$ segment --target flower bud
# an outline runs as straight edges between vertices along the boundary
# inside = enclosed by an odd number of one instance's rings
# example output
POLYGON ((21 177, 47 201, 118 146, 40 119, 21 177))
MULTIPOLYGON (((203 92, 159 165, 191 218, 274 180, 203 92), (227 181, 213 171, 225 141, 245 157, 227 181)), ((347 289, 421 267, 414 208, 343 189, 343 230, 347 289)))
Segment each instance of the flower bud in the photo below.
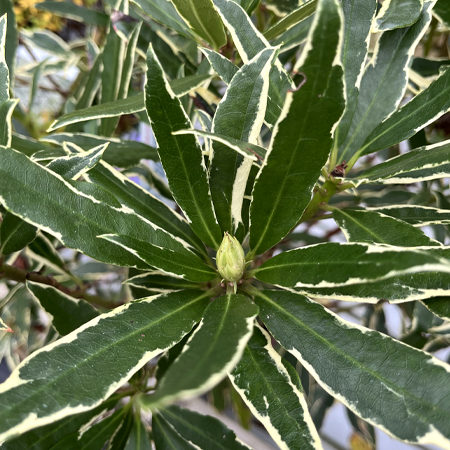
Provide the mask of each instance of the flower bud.
POLYGON ((223 279, 229 282, 234 282, 238 281, 242 278, 245 268, 245 258, 244 251, 238 240, 233 236, 231 236, 226 232, 223 239, 216 256, 216 262, 218 270, 223 279))

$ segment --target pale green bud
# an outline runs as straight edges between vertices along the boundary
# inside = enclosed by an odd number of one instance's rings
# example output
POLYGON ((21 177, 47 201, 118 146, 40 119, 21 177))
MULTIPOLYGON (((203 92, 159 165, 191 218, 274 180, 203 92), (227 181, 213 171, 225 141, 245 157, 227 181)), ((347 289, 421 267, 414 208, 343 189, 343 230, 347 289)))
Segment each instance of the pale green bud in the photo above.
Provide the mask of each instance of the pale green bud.
POLYGON ((216 260, 217 267, 220 274, 226 282, 234 282, 238 281, 242 278, 245 268, 245 258, 244 251, 238 240, 234 236, 230 236, 226 231, 222 242, 217 253, 216 260))

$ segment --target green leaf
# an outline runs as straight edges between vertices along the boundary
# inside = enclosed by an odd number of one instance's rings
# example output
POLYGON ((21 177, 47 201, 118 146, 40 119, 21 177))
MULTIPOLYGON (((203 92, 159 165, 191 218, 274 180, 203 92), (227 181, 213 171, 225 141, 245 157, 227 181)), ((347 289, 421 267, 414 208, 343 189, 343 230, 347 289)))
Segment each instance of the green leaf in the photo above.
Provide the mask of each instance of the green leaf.
POLYGON ((95 424, 85 432, 73 433, 67 436, 50 449, 53 450, 102 450, 105 446, 106 442, 110 443, 110 439, 112 439, 120 434, 125 426, 127 418, 129 415, 130 405, 121 408, 108 417, 95 424))
POLYGON ((18 217, 9 212, 7 212, 3 217, 3 219, 0 230, 0 254, 8 255, 21 250, 33 241, 36 237, 38 230, 34 226, 27 223, 18 217))
POLYGON ((341 64, 335 59, 342 42, 341 16, 339 3, 334 0, 321 0, 318 4, 309 38, 311 46, 298 65, 306 78, 305 84, 297 91, 289 94, 281 117, 275 128, 265 162, 258 176, 253 189, 250 211, 250 244, 252 255, 261 254, 279 242, 295 226, 310 201, 313 188, 328 157, 332 143, 332 132, 344 109, 343 74, 341 64))
POLYGON ((409 138, 450 110, 450 102, 449 98, 450 86, 450 69, 447 69, 439 78, 429 85, 429 87, 416 96, 399 110, 395 112, 382 123, 377 126, 367 138, 358 153, 358 157, 368 154, 381 149, 389 147, 409 138))
POLYGON ((7 0, 0 3, 0 17, 6 13, 8 15, 6 35, 5 48, 5 56, 6 64, 9 70, 10 79, 13 79, 15 68, 16 51, 18 46, 18 33, 15 13, 14 8, 13 0, 7 0))
POLYGON ((113 396, 98 407, 83 413, 70 416, 34 430, 29 431, 14 439, 8 441, 2 444, 2 450, 46 450, 53 449, 53 446, 57 444, 67 436, 73 433, 77 433, 87 424, 94 418, 106 412, 115 406, 118 400, 118 396, 113 396))
MULTIPOLYGON (((24 136, 14 132, 12 132, 11 147, 18 151, 19 151, 29 157, 35 153, 42 150, 51 150, 51 147, 32 138, 28 136, 24 136)), ((92 146, 88 147, 92 149, 92 146)))
MULTIPOLYGON (((242 66, 233 78, 214 115, 212 126, 212 133, 256 144, 263 124, 269 86, 269 73, 277 55, 276 48, 268 48, 263 50, 247 63, 242 66)), ((242 216, 242 206, 248 179, 255 157, 244 156, 222 143, 215 141, 213 145, 213 152, 210 158, 210 179, 211 193, 218 221, 222 230, 236 236, 238 240, 243 240, 245 233, 245 228, 242 216)))
MULTIPOLYGON (((159 159, 156 149, 146 144, 140 142, 128 140, 123 140, 115 138, 106 138, 94 135, 82 133, 56 133, 42 138, 42 141, 51 143, 61 145, 65 142, 69 142, 75 144, 84 150, 88 150, 101 144, 108 143, 102 159, 107 163, 113 166, 124 168, 130 167, 139 163, 141 159, 150 159, 156 161, 159 159)), ((14 148, 14 134, 12 147, 14 148)), ((61 152, 61 156, 64 156, 64 152, 61 152)))
MULTIPOLYGON (((361 148, 365 140, 376 127, 387 117, 396 110, 402 99, 408 82, 408 74, 414 51, 417 44, 427 29, 431 19, 431 10, 435 1, 425 1, 423 10, 419 19, 415 24, 407 28, 401 28, 385 32, 379 38, 370 63, 366 67, 359 85, 359 94, 349 130, 347 135, 338 132, 340 146, 338 150, 336 159, 339 163, 344 160, 352 163, 362 155, 361 148)), ((349 65, 353 60, 349 59, 349 65)))
POLYGON ((4 124, 0 130, 0 145, 10 146, 12 137, 12 128, 11 119, 14 109, 19 101, 18 99, 10 99, 12 100, 7 100, 0 105, 0 123, 4 124))
POLYGON ((279 291, 264 291, 256 296, 255 300, 261 309, 261 318, 276 339, 302 363, 324 389, 337 398, 354 413, 400 440, 418 444, 433 443, 448 448, 450 432, 450 408, 446 399, 450 392, 450 367, 428 354, 417 350, 380 333, 351 323, 328 311, 321 305, 295 293, 279 291))
POLYGON ((29 103, 29 109, 31 110, 32 107, 36 96, 36 94, 39 88, 38 85, 40 79, 42 75, 45 70, 48 60, 48 58, 42 61, 38 64, 37 65, 34 71, 31 86, 30 98, 29 103))
POLYGON ((421 230, 401 220, 390 217, 379 212, 366 210, 345 210, 333 209, 333 217, 349 242, 360 242, 384 244, 402 247, 431 246, 440 246, 441 244, 425 235, 421 230))
POLYGON ((63 59, 70 58, 71 52, 70 46, 61 38, 56 34, 45 29, 37 29, 33 31, 26 30, 22 28, 20 33, 22 38, 31 46, 44 50, 46 52, 63 59))
POLYGON ((9 72, 5 57, 6 42, 7 24, 7 18, 6 14, 0 17, 0 106, 9 100, 9 85, 10 83, 9 72))
POLYGON ((159 62, 150 44, 147 56, 147 81, 145 89, 145 99, 147 110, 155 137, 158 143, 158 151, 164 169, 168 179, 170 188, 175 200, 183 211, 194 232, 210 247, 218 249, 221 241, 221 232, 213 208, 208 182, 208 176, 200 146, 194 136, 173 136, 172 132, 187 128, 192 128, 190 121, 181 104, 180 100, 176 97, 169 85, 159 62))
POLYGON ((105 240, 96 237, 103 234, 125 234, 138 239, 144 237, 150 243, 172 250, 177 251, 183 246, 182 241, 175 238, 147 220, 136 215, 124 206, 119 208, 100 202, 91 193, 86 194, 79 190, 82 185, 93 188, 97 186, 86 183, 78 183, 66 181, 62 177, 31 161, 25 156, 11 149, 0 147, 2 164, 0 168, 0 198, 3 205, 25 221, 55 236, 68 247, 76 249, 100 261, 123 266, 134 266, 145 269, 150 267, 128 252, 105 240), (36 202, 37 197, 40 201, 36 202))
POLYGON ((296 289, 299 292, 314 298, 323 298, 346 301, 370 303, 377 303, 383 299, 387 300, 391 303, 400 303, 414 300, 427 299, 432 297, 450 295, 450 277, 447 273, 433 272, 418 273, 396 276, 385 280, 367 283, 333 287, 329 288, 316 288, 304 287, 296 289))
POLYGON ((186 221, 171 208, 138 185, 104 162, 100 162, 96 167, 87 174, 86 178, 90 181, 102 187, 112 194, 123 205, 132 210, 136 214, 146 218, 159 227, 190 244, 192 250, 204 257, 207 255, 204 245, 193 232, 186 221))
POLYGON ((428 252, 420 251, 409 248, 350 243, 345 244, 335 243, 324 243, 300 248, 282 253, 270 259, 253 272, 256 278, 264 282, 287 287, 331 287, 379 281, 400 275, 421 272, 438 272, 449 273, 450 265, 443 255, 434 256, 428 252))
POLYGON ((168 369, 164 376, 159 383, 154 394, 141 399, 141 403, 146 407, 160 407, 179 400, 203 394, 220 382, 237 364, 252 333, 254 319, 258 313, 258 309, 254 303, 245 296, 233 294, 220 297, 209 304, 200 323, 187 343, 184 350, 168 369))
POLYGON ((49 12, 56 15, 85 24, 107 27, 109 24, 109 15, 90 9, 79 6, 71 2, 64 2, 47 0, 41 3, 36 4, 36 9, 49 12))
POLYGON ((52 317, 52 324, 56 329, 60 335, 65 336, 99 315, 99 312, 85 300, 75 298, 65 294, 52 286, 37 283, 27 280, 27 286, 33 295, 39 302, 44 310, 52 317))
POLYGON ((230 84, 232 79, 239 69, 238 67, 223 55, 210 49, 205 48, 201 48, 201 50, 205 55, 210 63, 212 67, 226 84, 230 84))
POLYGON ((289 29, 278 38, 272 42, 274 46, 281 45, 280 52, 281 54, 296 47, 305 41, 307 37, 308 33, 313 21, 313 15, 312 15, 305 19, 301 22, 289 29))
POLYGON ((307 18, 312 15, 315 11, 317 3, 317 0, 310 0, 305 3, 301 4, 298 8, 293 11, 285 16, 277 22, 269 29, 264 33, 264 37, 269 40, 271 40, 283 33, 307 18))
POLYGON ((236 367, 229 376, 234 386, 254 415, 263 425, 280 448, 293 450, 322 449, 319 436, 310 416, 307 404, 300 385, 297 387, 292 380, 279 355, 271 345, 271 336, 263 329, 257 325, 240 361, 236 367))
MULTIPOLYGON (((125 42, 114 30, 112 26, 107 36, 105 46, 103 50, 103 69, 101 77, 101 100, 102 104, 116 102, 119 98, 119 92, 125 55, 125 42)), ((115 130, 117 123, 117 119, 111 117, 102 119, 99 131, 100 135, 110 136, 115 130)))
POLYGON ((196 255, 187 250, 184 244, 176 242, 178 247, 173 245, 171 250, 125 235, 111 234, 98 236, 119 246, 139 258, 147 264, 163 271, 193 282, 205 282, 216 278, 218 275, 215 269, 207 265, 196 255))
POLYGON ((50 423, 67 416, 94 408, 110 395, 151 359, 183 338, 200 319, 204 309, 208 303, 209 293, 197 291, 182 291, 160 296, 151 297, 128 303, 110 312, 97 317, 70 334, 34 353, 20 364, 6 382, 1 385, 0 394, 0 441, 19 433, 50 423), (105 359, 105 354, 111 356, 105 359))
POLYGON ((448 28, 450 28, 450 8, 448 4, 445 0, 438 0, 433 10, 433 14, 448 28))
MULTIPOLYGON (((145 110, 144 93, 141 93, 124 99, 98 105, 92 106, 88 108, 68 113, 55 120, 47 130, 49 132, 53 131, 58 128, 71 124, 94 119, 112 117, 139 112, 145 110)), ((175 95, 182 96, 201 85, 206 80, 212 76, 206 73, 205 75, 194 75, 178 80, 174 80, 169 83, 175 95)))
POLYGON ((342 61, 344 69, 346 94, 346 105, 344 113, 337 127, 335 145, 330 163, 330 167, 336 166, 336 155, 337 149, 341 146, 349 131, 357 105, 360 88, 368 52, 368 48, 370 40, 370 33, 377 6, 377 0, 343 0, 342 2, 344 17, 344 37, 342 45, 342 61))
POLYGON ((178 433, 165 419, 158 414, 152 414, 152 429, 156 450, 195 450, 196 448, 182 437, 178 433))
POLYGON ((450 301, 449 297, 437 297, 421 301, 432 313, 444 319, 450 319, 450 301))
POLYGON ((96 166, 102 157, 103 153, 109 144, 105 143, 85 152, 66 156, 54 159, 45 167, 50 170, 64 177, 75 180, 96 166))
POLYGON ((244 157, 250 159, 260 165, 264 159, 267 151, 266 149, 257 145, 253 144, 224 135, 193 129, 191 130, 182 130, 172 133, 175 135, 192 134, 200 136, 223 144, 229 148, 235 151, 244 157))
POLYGON ((378 212, 401 220, 415 226, 423 226, 433 224, 450 224, 450 211, 431 207, 408 205, 392 205, 387 207, 375 208, 371 208, 370 211, 378 212))
POLYGON ((127 443, 123 450, 152 450, 152 446, 150 441, 149 436, 144 424, 140 419, 140 417, 136 417, 127 443))
POLYGON ((205 449, 230 450, 248 450, 248 447, 239 441, 233 431, 229 429, 220 421, 210 416, 200 414, 190 410, 174 405, 158 411, 158 416, 164 418, 166 422, 172 426, 183 438, 200 448, 205 449))
MULTIPOLYGON (((223 22, 230 33, 244 63, 247 63, 257 55, 261 51, 271 46, 267 40, 255 27, 247 13, 236 3, 230 0, 213 0, 215 6, 223 22)), ((269 77, 269 88, 265 121, 271 127, 273 127, 281 113, 285 100, 287 91, 291 86, 291 81, 289 77, 279 61, 277 60, 270 72, 269 77)))
POLYGON ((214 8, 212 0, 172 0, 173 3, 178 12, 184 19, 189 26, 196 34, 209 43, 217 50, 226 44, 227 38, 221 21, 219 16, 214 8))
POLYGON ((355 180, 357 185, 365 183, 398 184, 409 184, 417 182, 448 177, 450 173, 450 141, 446 141, 431 145, 418 148, 390 159, 372 167, 363 173, 355 180))
POLYGON ((176 10, 172 2, 165 0, 130 0, 135 4, 140 7, 143 11, 156 21, 189 38, 195 39, 195 36, 176 10))
POLYGON ((423 7, 423 0, 389 0, 384 2, 379 12, 378 12, 374 26, 374 32, 378 32, 411 26, 418 20, 423 7))
POLYGON ((161 292, 168 292, 181 289, 195 289, 200 287, 200 284, 193 283, 178 277, 170 276, 163 272, 158 271, 154 271, 134 276, 123 283, 136 287, 145 289, 150 291, 161 292))

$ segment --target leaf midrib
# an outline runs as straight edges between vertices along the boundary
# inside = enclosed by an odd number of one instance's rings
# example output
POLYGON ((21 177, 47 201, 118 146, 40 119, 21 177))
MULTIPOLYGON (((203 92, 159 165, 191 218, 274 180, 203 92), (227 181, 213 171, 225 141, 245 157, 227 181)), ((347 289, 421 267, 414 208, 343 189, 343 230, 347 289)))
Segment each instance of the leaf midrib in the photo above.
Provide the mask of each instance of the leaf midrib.
MULTIPOLYGON (((450 417, 450 412, 443 410, 435 405, 418 397, 410 392, 402 388, 400 388, 377 373, 371 370, 354 358, 347 354, 337 347, 334 344, 299 320, 296 316, 284 309, 278 304, 271 299, 260 292, 256 295, 269 302, 286 315, 292 319, 309 332, 338 354, 351 361, 354 366, 361 367, 368 373, 389 387, 397 396, 405 398, 405 392, 408 397, 412 398, 420 404, 422 402, 424 403, 433 410, 437 410, 450 417), (399 388, 397 390, 393 388, 399 388)), ((422 421, 422 416, 417 415, 415 410, 410 411, 406 406, 405 401, 404 404, 409 414, 415 415, 416 417, 420 418, 421 422, 429 426, 429 423, 426 419, 422 421)), ((321 382, 329 388, 332 392, 336 392, 327 384, 326 384, 318 374, 317 382, 321 382)), ((337 393, 345 398, 347 398, 344 395, 337 393)), ((369 330, 370 332, 374 332, 373 330, 369 330)), ((302 353, 296 349, 300 354, 302 353)))
MULTIPOLYGON (((63 374, 52 379, 40 388, 36 390, 32 396, 22 400, 21 402, 17 402, 12 406, 5 409, 0 414, 4 414, 22 404, 22 403, 30 401, 31 398, 48 390, 49 387, 65 377, 72 372, 89 363, 91 359, 106 352, 132 337, 141 335, 143 331, 146 331, 156 326, 161 322, 178 313, 184 309, 193 305, 209 295, 210 293, 206 292, 190 301, 189 303, 185 303, 180 307, 163 316, 150 324, 146 324, 144 327, 137 329, 129 334, 118 340, 113 341, 111 344, 105 346, 99 351, 90 355, 79 364, 77 366, 73 366, 63 374)), ((86 409, 87 410, 93 409, 105 399, 105 394, 102 395, 98 402, 91 405, 91 407, 86 409)), ((57 415, 62 408, 46 416, 40 416, 43 417, 51 417, 57 415)), ((11 389, 4 392, 6 393, 16 388, 14 385, 11 389)), ((36 379, 28 379, 27 381, 36 381, 36 379)), ((147 350, 153 352, 159 349, 147 350)), ((15 425, 18 426, 22 421, 15 425)), ((35 359, 33 355, 31 359, 35 359)), ((83 402, 79 402, 82 406, 83 402)), ((165 350, 162 348, 161 352, 165 350)), ((137 366, 134 364, 133 368, 137 366)), ((131 368, 128 373, 133 369, 131 368)), ((144 349, 142 352, 145 353, 144 349)))

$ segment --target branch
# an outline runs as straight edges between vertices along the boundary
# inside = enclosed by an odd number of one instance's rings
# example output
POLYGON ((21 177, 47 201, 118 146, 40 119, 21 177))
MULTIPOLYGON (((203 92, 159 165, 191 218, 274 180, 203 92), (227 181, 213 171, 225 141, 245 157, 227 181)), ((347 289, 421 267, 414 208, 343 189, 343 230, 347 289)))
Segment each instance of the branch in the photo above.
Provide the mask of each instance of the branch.
POLYGON ((111 308, 110 302, 98 296, 88 294, 80 289, 72 290, 58 282, 55 278, 35 272, 28 272, 17 267, 4 264, 0 265, 0 279, 7 279, 25 284, 27 280, 52 286, 65 294, 77 299, 82 298, 90 303, 109 308, 111 308))

